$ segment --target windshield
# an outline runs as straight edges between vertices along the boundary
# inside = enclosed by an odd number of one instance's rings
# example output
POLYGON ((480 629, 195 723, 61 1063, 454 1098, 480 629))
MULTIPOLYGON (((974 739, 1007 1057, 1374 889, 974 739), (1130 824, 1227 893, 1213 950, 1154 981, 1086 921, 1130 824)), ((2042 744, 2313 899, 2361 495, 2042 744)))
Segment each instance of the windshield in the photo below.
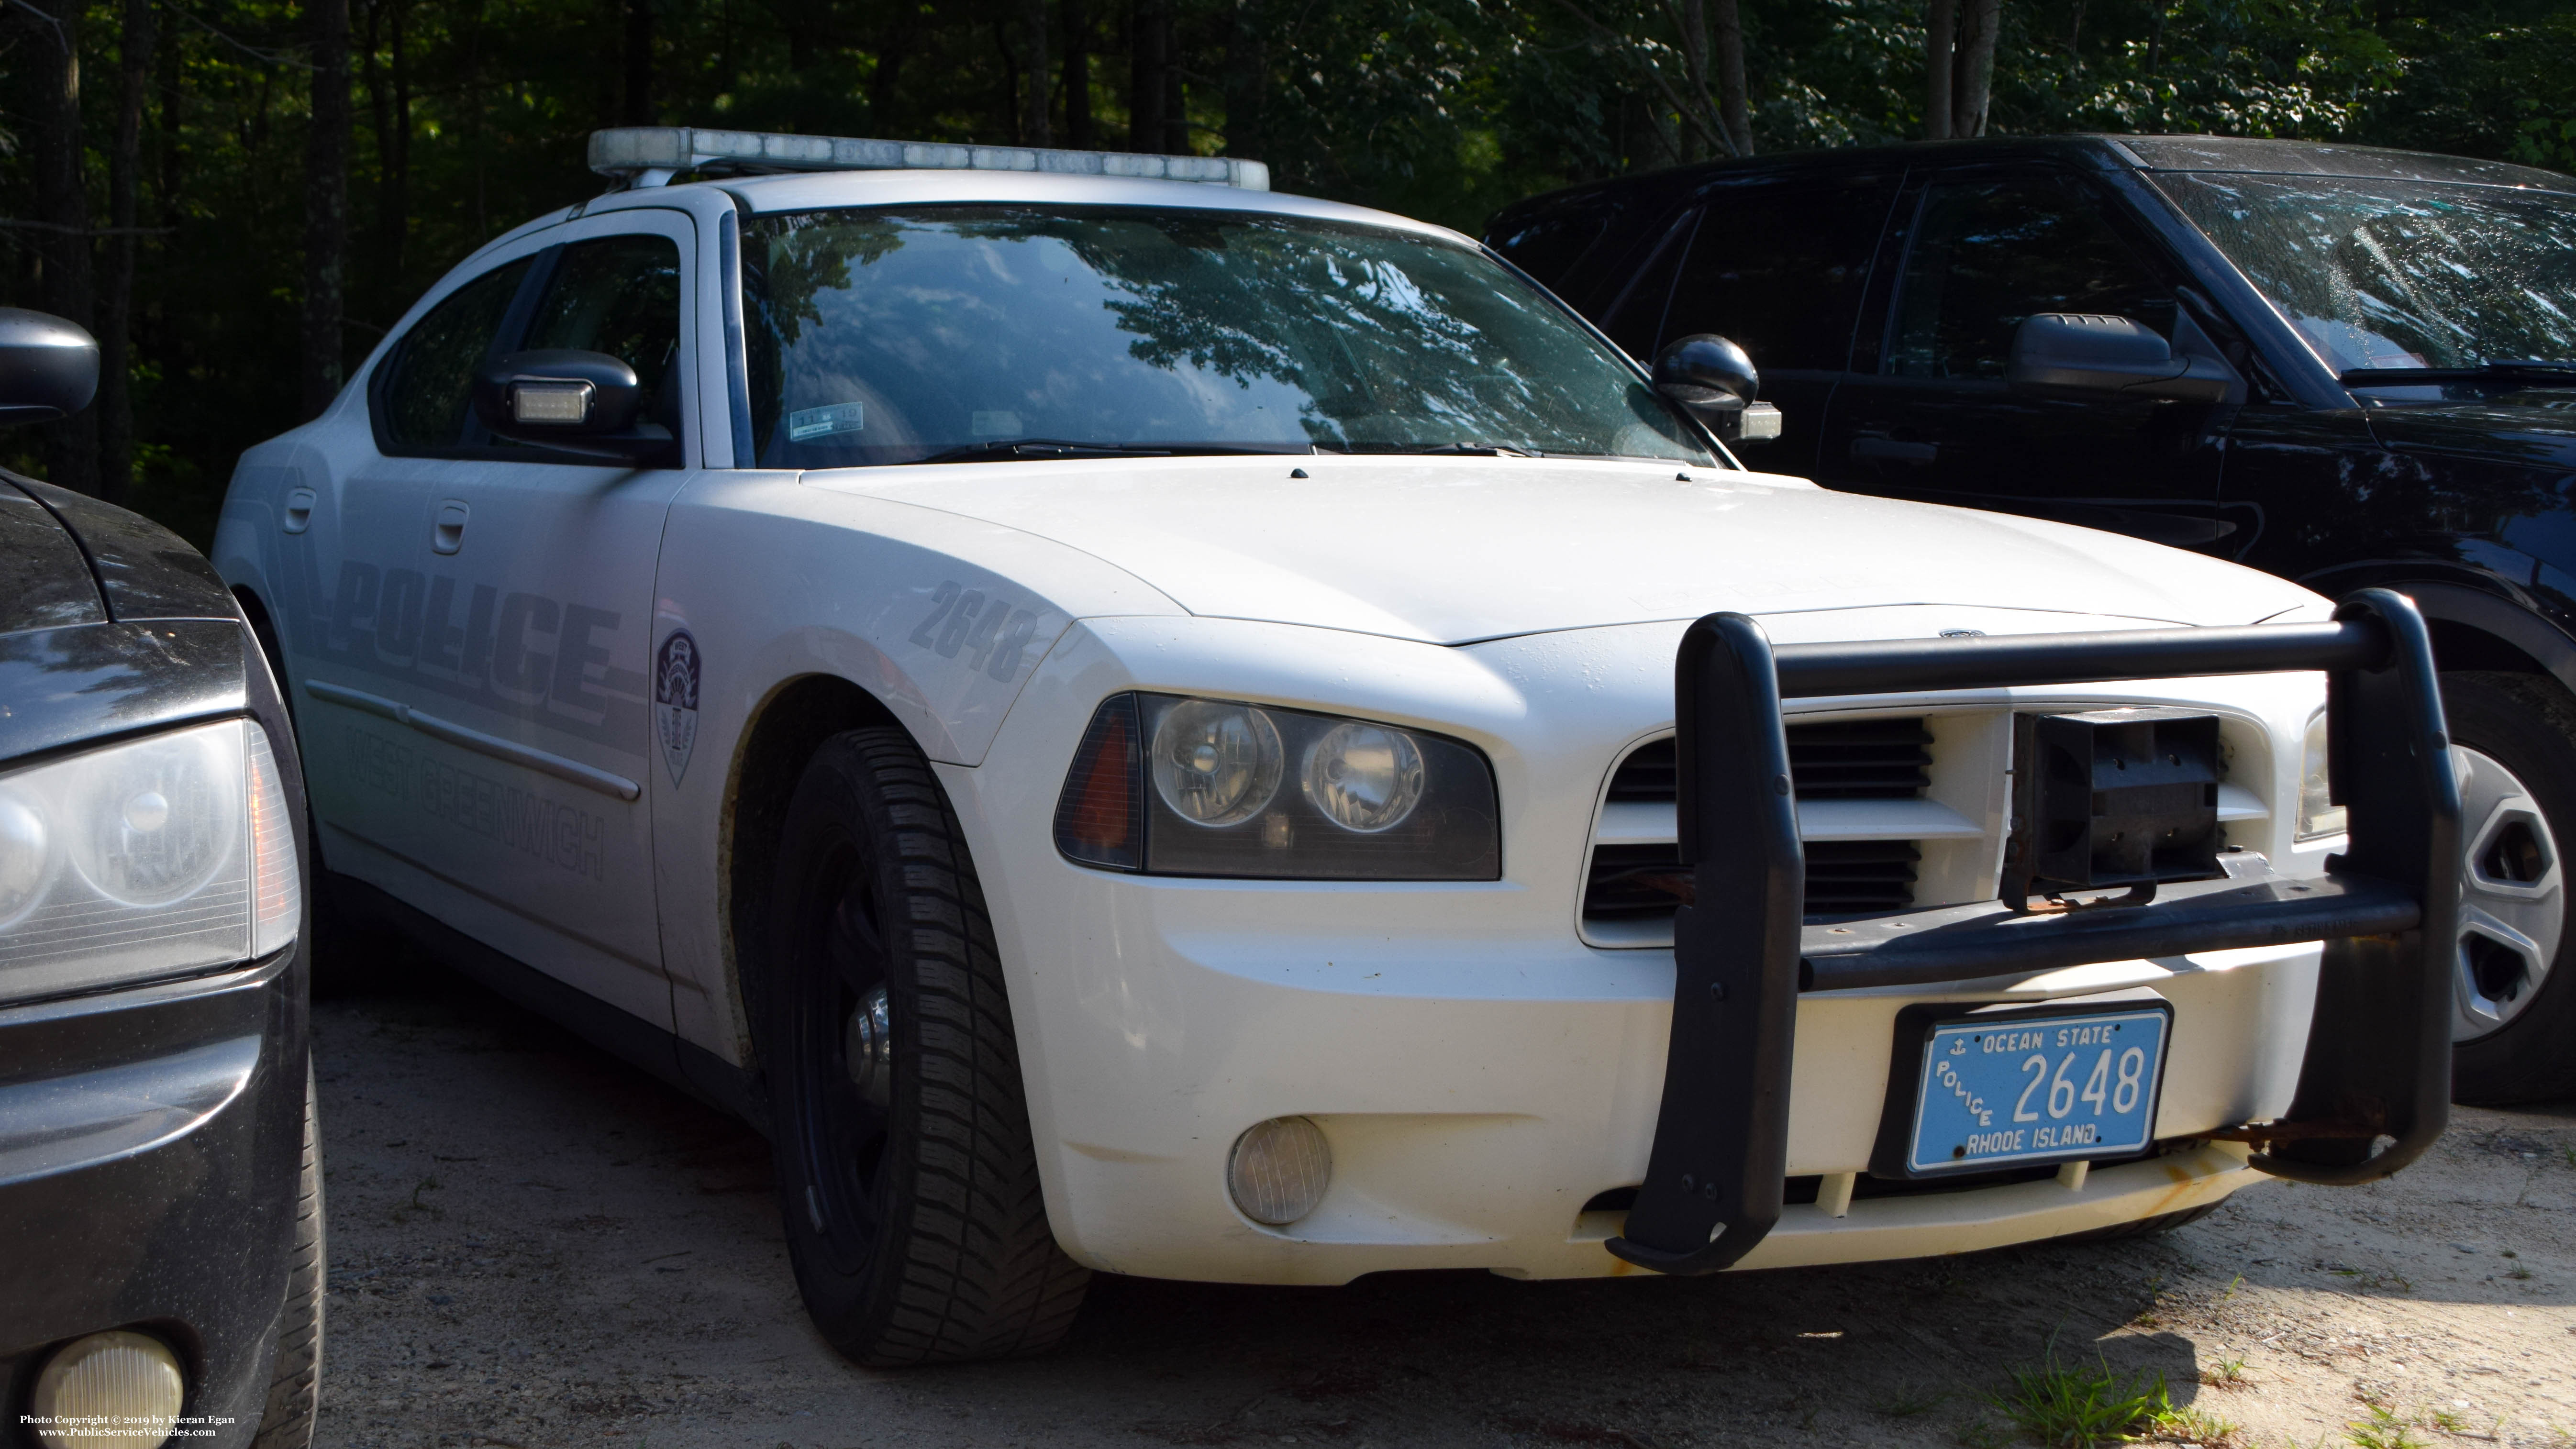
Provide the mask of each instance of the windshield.
POLYGON ((761 466, 808 468, 1103 451, 1484 451, 1665 458, 1708 466, 1714 458, 1623 360, 1538 291, 1472 249, 1419 235, 1274 215, 1209 211, 978 206, 806 213, 753 219, 747 226, 743 273, 753 427, 761 466))
POLYGON ((2403 181, 2191 173, 2159 175, 2156 180, 2190 217, 2304 334, 2311 347, 2337 373, 2380 369, 2478 369, 2498 362, 2576 360, 2576 196, 2529 190, 2403 181))

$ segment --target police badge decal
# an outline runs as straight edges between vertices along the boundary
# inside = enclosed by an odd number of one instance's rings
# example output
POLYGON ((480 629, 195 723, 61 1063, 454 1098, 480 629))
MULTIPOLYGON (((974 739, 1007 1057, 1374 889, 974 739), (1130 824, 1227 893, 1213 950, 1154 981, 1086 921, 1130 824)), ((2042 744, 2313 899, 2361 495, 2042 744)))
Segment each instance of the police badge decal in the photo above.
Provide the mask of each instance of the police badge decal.
POLYGON ((665 638, 656 654, 654 728, 675 786, 680 782, 691 755, 697 726, 701 663, 693 637, 684 629, 675 629, 665 638))

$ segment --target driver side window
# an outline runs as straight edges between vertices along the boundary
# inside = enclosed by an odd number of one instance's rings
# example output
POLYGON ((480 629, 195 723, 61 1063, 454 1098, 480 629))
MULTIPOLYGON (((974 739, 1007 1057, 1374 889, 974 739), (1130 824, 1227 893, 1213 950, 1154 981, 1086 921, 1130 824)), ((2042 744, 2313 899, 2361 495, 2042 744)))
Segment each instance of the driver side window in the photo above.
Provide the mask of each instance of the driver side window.
POLYGON ((2028 316, 2053 311, 2127 316, 2171 339, 2176 311, 2174 297, 2100 215, 2103 204, 2056 180, 2035 179, 1934 185, 1924 200, 1899 287, 1886 371, 1897 376, 2001 382, 2017 325, 2028 316))
POLYGON ((470 388, 475 371, 484 364, 531 264, 523 258, 467 282, 432 309, 406 334, 388 365, 376 408, 390 452, 404 453, 446 452, 468 442, 470 388))
POLYGON ((572 243, 562 250, 517 350, 568 349, 602 353, 620 358, 634 369, 647 401, 637 420, 669 429, 676 439, 681 431, 679 344, 680 335, 681 264, 676 242, 661 235, 629 234, 572 243))

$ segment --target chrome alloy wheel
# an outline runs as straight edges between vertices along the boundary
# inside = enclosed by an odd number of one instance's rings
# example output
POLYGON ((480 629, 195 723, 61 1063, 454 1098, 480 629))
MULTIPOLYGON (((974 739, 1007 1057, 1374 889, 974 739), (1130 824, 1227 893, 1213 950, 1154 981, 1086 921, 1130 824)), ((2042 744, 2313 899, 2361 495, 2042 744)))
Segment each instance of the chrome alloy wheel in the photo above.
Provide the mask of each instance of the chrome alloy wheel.
POLYGON ((2454 1042, 2474 1040, 2498 1031, 2534 1001, 2556 955, 2564 931, 2566 906, 2563 868, 2549 824, 2522 782, 2498 760, 2477 750, 2455 745, 2461 779, 2463 834, 2468 843, 2463 873, 2454 987, 2454 1042))

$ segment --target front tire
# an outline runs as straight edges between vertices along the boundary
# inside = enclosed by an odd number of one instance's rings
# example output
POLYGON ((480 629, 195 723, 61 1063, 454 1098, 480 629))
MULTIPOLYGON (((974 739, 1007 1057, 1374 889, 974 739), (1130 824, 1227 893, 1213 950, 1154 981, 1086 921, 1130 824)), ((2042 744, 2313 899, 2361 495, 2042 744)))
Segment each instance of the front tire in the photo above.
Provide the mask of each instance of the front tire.
POLYGON ((322 1353, 326 1255, 324 1207, 316 1077, 308 1057, 300 1163, 294 1208, 294 1232, 287 1282, 275 1324, 276 1349, 272 1377, 252 1449, 307 1449, 315 1435, 322 1353))
POLYGON ((1033 1353, 1051 1348, 1070 1327, 1089 1276, 1058 1248, 1045 1216, 1003 977, 978 881, 954 816, 926 761, 903 730, 871 727, 828 739, 801 776, 783 827, 769 917, 770 958, 755 1005, 786 1238, 802 1296, 820 1332, 850 1359, 878 1368, 1033 1353))
POLYGON ((2444 704, 2457 757, 2465 764, 2461 937, 2454 960, 2454 1099, 2491 1106, 2576 1094, 2576 966, 2560 843, 2576 840, 2576 697, 2545 675, 2458 671, 2443 675, 2444 704))

